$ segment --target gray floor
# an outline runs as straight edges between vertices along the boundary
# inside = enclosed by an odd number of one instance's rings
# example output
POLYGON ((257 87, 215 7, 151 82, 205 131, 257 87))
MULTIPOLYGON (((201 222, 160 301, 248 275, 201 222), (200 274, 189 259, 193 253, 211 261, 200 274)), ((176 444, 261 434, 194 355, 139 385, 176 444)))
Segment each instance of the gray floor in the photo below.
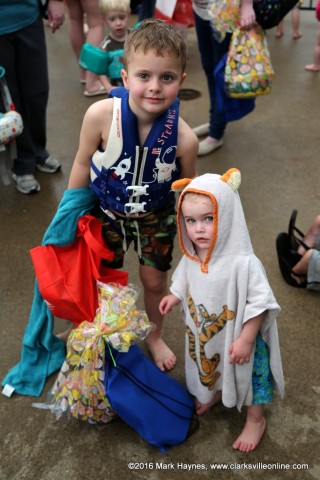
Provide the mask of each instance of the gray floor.
MULTIPOLYGON (((255 452, 245 454, 233 451, 231 445, 243 425, 245 415, 219 406, 200 419, 200 430, 187 441, 163 455, 138 437, 136 433, 119 420, 100 428, 72 420, 57 422, 49 412, 32 408, 32 401, 44 401, 56 377, 50 378, 40 399, 14 395, 9 399, 0 394, 1 428, 0 478, 11 480, 70 480, 120 478, 124 479, 205 478, 259 478, 295 480, 320 478, 319 453, 319 294, 290 287, 280 277, 274 242, 278 232, 286 230, 292 208, 298 208, 298 226, 305 231, 314 215, 319 213, 320 196, 319 191, 319 122, 320 74, 305 73, 304 65, 311 62, 316 30, 314 12, 301 12, 302 39, 293 41, 288 18, 283 39, 277 41, 272 30, 268 35, 275 75, 272 94, 257 100, 255 111, 241 121, 229 125, 225 137, 225 145, 219 151, 198 160, 199 173, 211 172, 224 173, 229 167, 239 167, 243 179, 240 193, 256 253, 264 264, 271 284, 282 310, 278 320, 286 385, 285 400, 276 399, 267 409, 268 429, 262 442, 255 452), (209 468, 212 462, 229 464, 229 470, 217 477, 209 468), (177 464, 204 464, 209 470, 189 473, 177 464), (284 472, 278 468, 263 470, 261 464, 290 464, 290 469, 284 472), (128 462, 139 462, 150 465, 144 469, 129 471, 128 462), (169 466, 172 462, 175 470, 156 469, 156 462, 169 466), (293 470, 295 464, 308 464, 308 470, 293 470)), ((22 338, 27 322, 33 294, 34 274, 28 250, 39 244, 65 189, 76 149, 83 113, 95 99, 84 98, 78 78, 77 66, 70 47, 67 30, 65 26, 53 36, 48 32, 51 92, 48 113, 48 148, 62 161, 62 171, 56 175, 36 174, 42 186, 39 194, 28 197, 16 192, 14 185, 0 186, 0 206, 1 218, 0 245, 1 379, 19 360, 22 338)), ((206 83, 199 61, 195 33, 191 29, 188 36, 190 51, 187 87, 200 89, 202 95, 199 99, 181 103, 181 115, 192 127, 207 120, 208 102, 206 83)), ((175 348, 179 363, 171 375, 183 382, 183 327, 177 315, 171 315, 165 323, 164 338, 175 348)), ((127 256, 126 265, 131 281, 138 284, 135 254, 130 251, 127 256)), ((175 266, 180 256, 177 247, 174 258, 175 266)), ((62 322, 58 322, 56 331, 63 330, 62 322)))

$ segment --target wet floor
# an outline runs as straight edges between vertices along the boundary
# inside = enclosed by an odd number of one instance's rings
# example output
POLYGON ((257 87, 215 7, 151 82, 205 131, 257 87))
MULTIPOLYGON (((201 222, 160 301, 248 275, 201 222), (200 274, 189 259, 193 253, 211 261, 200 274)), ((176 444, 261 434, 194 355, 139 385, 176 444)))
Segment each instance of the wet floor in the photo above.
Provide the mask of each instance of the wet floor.
MULTIPOLYGON (((231 445, 244 423, 244 414, 218 406, 200 419, 200 430, 184 443, 162 454, 148 444, 119 419, 101 428, 74 420, 58 421, 48 412, 32 408, 32 402, 43 402, 56 377, 49 378, 41 398, 13 395, 10 399, 0 395, 1 429, 0 478, 11 480, 82 480, 86 478, 101 480, 113 478, 131 479, 224 478, 311 480, 320 478, 319 453, 319 293, 295 289, 287 285, 280 276, 275 249, 275 239, 278 233, 286 230, 291 211, 298 208, 297 226, 304 232, 320 207, 319 168, 320 138, 319 134, 320 74, 305 73, 304 65, 311 62, 317 24, 313 13, 304 11, 301 15, 302 38, 298 41, 291 38, 290 23, 287 18, 284 38, 274 39, 274 31, 269 31, 268 38, 275 74, 272 94, 257 99, 255 111, 243 120, 229 124, 222 149, 198 160, 198 173, 212 172, 223 173, 232 166, 242 171, 241 197, 255 252, 264 264, 271 285, 282 309, 278 321, 286 388, 285 400, 276 399, 266 410, 268 428, 261 444, 254 452, 247 454, 233 451, 231 445), (214 462, 227 464, 227 470, 217 476, 209 467, 214 462), (128 462, 137 462, 138 468, 129 471, 128 462), (200 465, 198 471, 188 472, 195 465, 200 465), (288 465, 284 474, 280 464, 288 465), (308 464, 308 470, 302 468, 301 464, 308 464)), ((51 87, 48 114, 48 149, 63 163, 62 171, 54 175, 36 173, 41 186, 41 192, 33 196, 25 196, 17 192, 13 184, 6 186, 0 184, 0 251, 1 379, 19 361, 23 334, 27 323, 33 294, 34 276, 29 250, 39 244, 64 192, 77 146, 83 114, 94 99, 85 98, 65 26, 54 35, 47 31, 51 87)), ((206 84, 199 60, 195 33, 191 29, 188 36, 189 52, 188 78, 184 87, 200 90, 201 98, 181 102, 181 115, 192 127, 207 121, 208 99, 206 84)), ((171 376, 183 382, 183 326, 178 314, 170 314, 165 324, 163 337, 175 350, 179 361, 171 376)), ((133 283, 138 284, 136 255, 130 250, 127 255, 125 266, 133 283)), ((174 267, 180 258, 178 247, 174 254, 174 267)), ((64 325, 60 320, 55 327, 60 332, 64 325)))

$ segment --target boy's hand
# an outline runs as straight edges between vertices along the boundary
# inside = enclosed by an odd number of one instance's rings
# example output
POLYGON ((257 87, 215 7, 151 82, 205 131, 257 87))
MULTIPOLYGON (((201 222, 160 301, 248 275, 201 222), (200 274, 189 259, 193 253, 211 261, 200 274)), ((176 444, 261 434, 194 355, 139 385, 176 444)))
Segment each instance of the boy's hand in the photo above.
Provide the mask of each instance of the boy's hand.
POLYGON ((240 8, 240 27, 244 29, 249 29, 254 25, 256 18, 255 12, 253 8, 252 3, 248 2, 250 3, 243 2, 240 8))
POLYGON ((180 303, 180 301, 175 295, 171 294, 169 294, 162 299, 159 305, 159 309, 161 314, 164 315, 169 314, 172 309, 172 308, 180 303))
POLYGON ((229 349, 230 359, 230 363, 233 364, 237 364, 242 365, 249 362, 253 345, 253 342, 251 342, 245 339, 240 336, 239 338, 234 341, 229 349))

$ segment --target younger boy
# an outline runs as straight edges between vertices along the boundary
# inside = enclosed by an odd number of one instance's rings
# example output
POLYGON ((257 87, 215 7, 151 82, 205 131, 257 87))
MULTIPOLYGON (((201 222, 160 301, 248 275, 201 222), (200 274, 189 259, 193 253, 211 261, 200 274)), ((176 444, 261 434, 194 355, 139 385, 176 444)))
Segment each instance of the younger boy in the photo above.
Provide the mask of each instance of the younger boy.
POLYGON ((130 31, 128 27, 130 16, 130 0, 100 0, 99 2, 100 10, 105 19, 108 30, 108 34, 100 45, 100 49, 106 52, 109 52, 108 61, 108 68, 107 75, 100 76, 100 80, 108 95, 114 86, 122 86, 123 84, 121 76, 121 71, 124 67, 123 63, 124 43, 127 36, 130 31))
POLYGON ((178 92, 186 76, 185 70, 187 53, 184 37, 170 25, 161 20, 147 19, 126 38, 124 49, 124 68, 121 73, 125 88, 113 89, 111 98, 97 102, 90 106, 84 117, 78 150, 71 173, 68 188, 73 189, 90 185, 99 198, 105 238, 110 248, 115 251, 115 260, 110 266, 115 268, 122 267, 124 254, 132 241, 139 256, 139 271, 144 290, 145 311, 156 327, 148 336, 147 343, 155 362, 161 370, 172 369, 177 358, 160 337, 163 318, 158 309, 159 302, 167 292, 167 272, 171 267, 173 245, 176 231, 174 194, 171 190, 172 181, 182 177, 193 177, 197 174, 195 166, 198 147, 198 140, 190 128, 179 116, 178 92))
POLYGON ((237 190, 240 184, 240 171, 231 168, 225 175, 207 174, 185 183, 174 182, 173 188, 186 186, 180 197, 177 215, 180 247, 184 255, 173 275, 170 295, 165 296, 160 303, 160 312, 164 315, 181 302, 186 324, 186 342, 185 367, 187 386, 195 398, 196 410, 200 416, 221 400, 226 407, 247 406, 247 419, 243 431, 233 444, 233 448, 248 452, 256 448, 265 432, 266 420, 263 414, 265 404, 272 400, 274 386, 282 396, 284 386, 276 320, 279 309, 267 280, 263 267, 253 252, 239 196, 237 190))

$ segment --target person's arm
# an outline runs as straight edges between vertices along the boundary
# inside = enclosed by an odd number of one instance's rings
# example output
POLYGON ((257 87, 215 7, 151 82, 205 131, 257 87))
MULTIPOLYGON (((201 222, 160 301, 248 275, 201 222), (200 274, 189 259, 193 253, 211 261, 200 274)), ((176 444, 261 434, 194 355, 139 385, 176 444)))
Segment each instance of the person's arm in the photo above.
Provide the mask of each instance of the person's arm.
POLYGON ((80 134, 79 146, 78 149, 69 178, 68 189, 84 187, 89 185, 90 177, 90 168, 92 156, 99 146, 100 144, 104 148, 106 146, 112 119, 113 99, 107 99, 96 102, 89 107, 84 117, 80 134))
POLYGON ((175 305, 176 306, 180 304, 180 299, 174 295, 172 294, 168 294, 170 295, 166 295, 161 301, 159 305, 159 309, 161 314, 164 315, 169 314, 172 309, 175 305))
POLYGON ((252 350, 254 344, 262 322, 265 315, 265 311, 259 315, 248 320, 243 326, 241 334, 232 344, 229 350, 231 364, 237 364, 241 365, 249 362, 252 350))
POLYGON ((196 167, 196 163, 197 155, 199 147, 199 142, 197 137, 187 123, 183 119, 179 118, 178 133, 177 158, 179 161, 181 168, 181 178, 194 178, 197 174, 196 167))
POLYGON ((253 6, 253 0, 243 0, 241 1, 240 10, 240 27, 243 28, 248 29, 246 28, 251 28, 255 22, 256 18, 255 12, 253 6))

